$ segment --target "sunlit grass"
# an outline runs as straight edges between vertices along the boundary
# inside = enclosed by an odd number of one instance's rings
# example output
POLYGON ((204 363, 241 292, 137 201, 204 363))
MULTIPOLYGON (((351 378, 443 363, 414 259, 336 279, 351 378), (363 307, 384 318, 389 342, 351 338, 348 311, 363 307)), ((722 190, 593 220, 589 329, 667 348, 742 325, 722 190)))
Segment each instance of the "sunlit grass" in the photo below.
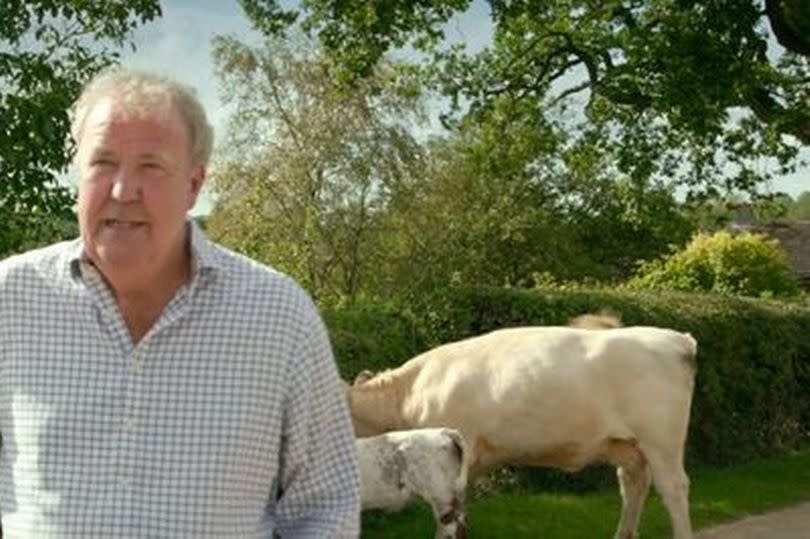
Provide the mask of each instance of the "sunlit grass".
MULTIPOLYGON (((617 489, 582 495, 543 493, 503 493, 472 501, 468 506, 468 524, 470 536, 481 538, 589 538, 612 537, 619 516, 620 498, 617 489)), ((693 526, 697 529, 810 499, 810 450, 783 457, 758 461, 730 468, 697 470, 690 473, 692 482, 690 501, 693 526)), ((380 513, 365 513, 363 521, 363 538, 402 538, 431 537, 436 527, 428 506, 419 504, 395 515, 380 513)), ((653 488, 643 513, 640 533, 644 539, 665 538, 671 536, 668 516, 653 488)))

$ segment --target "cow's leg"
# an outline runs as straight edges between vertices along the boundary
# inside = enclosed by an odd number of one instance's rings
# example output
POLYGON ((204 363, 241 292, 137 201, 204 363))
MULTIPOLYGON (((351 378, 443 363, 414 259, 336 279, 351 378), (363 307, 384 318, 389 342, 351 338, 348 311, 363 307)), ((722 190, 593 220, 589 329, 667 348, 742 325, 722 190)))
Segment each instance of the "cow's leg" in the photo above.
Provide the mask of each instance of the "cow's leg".
POLYGON ((651 479, 650 470, 645 458, 634 442, 614 440, 610 442, 608 456, 610 461, 617 466, 617 473, 622 501, 621 515, 615 537, 619 539, 636 539, 641 512, 648 493, 651 479))
POLYGON ((616 535, 616 539, 635 539, 638 535, 638 527, 642 510, 648 493, 651 479, 649 467, 643 461, 640 465, 633 467, 619 467, 617 471, 622 499, 622 511, 616 535))
POLYGON ((673 535, 673 539, 692 539, 692 534, 689 513, 688 497, 689 493, 689 479, 683 467, 683 460, 681 451, 649 449, 645 448, 644 452, 650 467, 653 482, 661 497, 670 515, 673 535))

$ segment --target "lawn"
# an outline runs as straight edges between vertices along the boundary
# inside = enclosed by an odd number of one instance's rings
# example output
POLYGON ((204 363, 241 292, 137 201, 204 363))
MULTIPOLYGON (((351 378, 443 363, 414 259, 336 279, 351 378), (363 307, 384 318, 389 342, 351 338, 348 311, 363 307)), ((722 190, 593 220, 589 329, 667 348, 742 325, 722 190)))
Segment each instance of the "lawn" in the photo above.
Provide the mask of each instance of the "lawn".
MULTIPOLYGON (((619 517, 620 497, 617 489, 582 495, 543 493, 503 493, 471 501, 468 505, 468 528, 471 537, 489 538, 589 538, 612 537, 619 517)), ((695 470, 690 473, 692 483, 690 497, 692 522, 695 529, 788 505, 810 499, 810 450, 782 457, 757 461, 730 468, 695 470)), ((402 538, 431 537, 435 530, 434 521, 426 504, 417 504, 398 514, 366 513, 363 519, 363 538, 402 538)), ((643 512, 640 533, 644 539, 665 538, 670 536, 669 519, 653 487, 643 512)))

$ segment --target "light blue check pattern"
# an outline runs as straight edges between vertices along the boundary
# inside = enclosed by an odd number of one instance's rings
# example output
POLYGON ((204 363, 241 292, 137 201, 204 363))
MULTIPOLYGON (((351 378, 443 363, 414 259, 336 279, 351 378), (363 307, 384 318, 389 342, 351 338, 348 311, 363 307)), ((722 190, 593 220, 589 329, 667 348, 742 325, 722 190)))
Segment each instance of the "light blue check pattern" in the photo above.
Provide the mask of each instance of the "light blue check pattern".
POLYGON ((78 239, 0 261, 0 430, 3 438, 0 466, 0 507, 4 538, 204 538, 357 537, 359 530, 359 480, 354 440, 346 403, 325 328, 309 296, 292 279, 214 244, 192 222, 191 233, 194 268, 192 281, 178 292, 149 333, 134 347, 112 295, 95 269, 84 256, 78 239))

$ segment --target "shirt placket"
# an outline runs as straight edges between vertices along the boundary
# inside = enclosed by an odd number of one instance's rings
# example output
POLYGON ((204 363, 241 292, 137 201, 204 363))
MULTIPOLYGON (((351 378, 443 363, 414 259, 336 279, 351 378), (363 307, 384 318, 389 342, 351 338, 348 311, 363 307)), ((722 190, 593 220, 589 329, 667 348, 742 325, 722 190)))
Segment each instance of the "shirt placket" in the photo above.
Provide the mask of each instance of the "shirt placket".
POLYGON ((139 528, 139 522, 131 522, 132 508, 142 497, 138 493, 150 489, 145 474, 144 449, 150 446, 143 437, 160 435, 160 425, 148 425, 146 419, 147 407, 150 389, 148 381, 150 362, 159 361, 171 361, 171 357, 164 357, 157 349, 156 335, 178 322, 190 309, 190 287, 181 288, 146 335, 136 345, 132 340, 114 298, 94 268, 90 268, 85 274, 86 282, 96 308, 97 318, 102 334, 108 338, 116 351, 117 374, 115 383, 116 405, 105 413, 111 414, 113 427, 111 453, 108 457, 112 469, 107 481, 109 497, 101 505, 112 505, 115 509, 107 515, 115 515, 115 522, 107 522, 105 528, 115 535, 129 533, 139 528))
POLYGON ((143 395, 142 375, 145 353, 143 341, 134 347, 131 337, 113 296, 106 286, 97 270, 88 264, 83 267, 83 275, 97 312, 97 320, 101 333, 109 339, 114 355, 109 359, 116 363, 116 379, 113 386, 115 406, 101 413, 110 414, 111 436, 108 477, 106 482, 109 499, 101 500, 103 506, 112 505, 115 509, 107 515, 115 515, 115 521, 107 522, 104 528, 115 534, 131 528, 138 523, 124 522, 131 513, 138 474, 138 460, 137 456, 138 436, 142 435, 143 395))
POLYGON ((139 461, 138 449, 141 444, 139 442, 144 430, 144 415, 143 352, 140 347, 136 347, 125 359, 124 369, 125 385, 121 420, 118 426, 119 432, 119 457, 117 469, 117 478, 123 491, 131 491, 136 485, 142 465, 139 461))

